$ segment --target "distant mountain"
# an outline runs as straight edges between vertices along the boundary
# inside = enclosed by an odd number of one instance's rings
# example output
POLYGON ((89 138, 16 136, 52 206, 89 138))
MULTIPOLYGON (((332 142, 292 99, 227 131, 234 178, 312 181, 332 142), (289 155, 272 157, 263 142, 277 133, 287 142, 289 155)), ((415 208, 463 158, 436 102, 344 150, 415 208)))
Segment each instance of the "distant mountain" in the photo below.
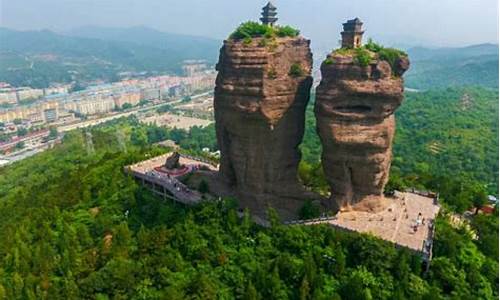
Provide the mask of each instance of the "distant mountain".
POLYGON ((210 38, 167 33, 146 27, 115 28, 92 26, 86 26, 74 29, 68 32, 68 35, 78 37, 97 39, 109 41, 126 42, 138 44, 145 46, 174 51, 178 53, 182 53, 189 57, 198 58, 207 58, 207 49, 212 49, 212 53, 209 54, 211 61, 217 57, 217 50, 220 46, 220 42, 210 38))
POLYGON ((212 63, 216 62, 219 45, 218 41, 205 38, 168 34, 145 28, 117 29, 110 29, 102 28, 93 30, 89 28, 80 30, 79 36, 62 35, 47 30, 37 31, 18 31, 0 27, 0 81, 5 81, 17 86, 26 85, 37 87, 47 86, 51 82, 67 82, 75 80, 93 80, 97 79, 110 80, 116 79, 116 73, 126 71, 145 71, 153 73, 180 73, 182 61, 189 59, 204 59, 212 63))
MULTIPOLYGON (((216 63, 220 41, 207 38, 167 33, 144 27, 114 28, 88 26, 75 29, 64 34, 59 34, 48 30, 34 31, 18 31, 0 27, 0 81, 5 81, 17 86, 45 87, 54 82, 89 81, 99 79, 110 81, 117 79, 117 73, 126 71, 147 72, 151 74, 180 73, 183 59, 204 59, 212 63, 216 63)), ((405 76, 406 86, 419 89, 428 89, 436 87, 475 85, 491 88, 498 88, 498 45, 490 44, 481 44, 459 48, 431 48, 415 47, 408 50, 412 66, 405 76)))
POLYGON ((499 47, 495 44, 478 44, 465 47, 455 48, 436 48, 414 47, 409 49, 408 53, 413 60, 422 60, 440 58, 456 58, 471 57, 487 55, 498 55, 499 47))
POLYGON ((434 49, 419 47, 412 48, 408 50, 412 66, 405 76, 406 86, 419 89, 426 89, 438 87, 473 85, 481 86, 489 88, 498 88, 498 74, 499 70, 498 66, 499 60, 498 52, 499 50, 498 45, 490 44, 480 44, 471 46, 459 48, 438 48, 434 49))

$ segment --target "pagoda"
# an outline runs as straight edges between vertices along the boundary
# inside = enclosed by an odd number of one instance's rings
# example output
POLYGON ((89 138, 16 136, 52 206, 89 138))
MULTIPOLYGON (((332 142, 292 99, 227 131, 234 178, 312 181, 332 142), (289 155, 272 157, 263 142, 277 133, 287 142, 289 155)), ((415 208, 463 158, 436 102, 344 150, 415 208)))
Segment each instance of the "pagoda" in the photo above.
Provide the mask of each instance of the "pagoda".
POLYGON ((363 24, 359 18, 354 18, 356 19, 349 20, 345 23, 343 23, 343 32, 341 32, 342 40, 342 48, 357 48, 361 46, 362 37, 364 32, 362 29, 363 24))
POLYGON ((266 6, 265 5, 262 9, 262 16, 260 19, 264 25, 273 26, 274 26, 274 23, 279 19, 275 16, 277 15, 276 8, 273 4, 269 1, 266 6))

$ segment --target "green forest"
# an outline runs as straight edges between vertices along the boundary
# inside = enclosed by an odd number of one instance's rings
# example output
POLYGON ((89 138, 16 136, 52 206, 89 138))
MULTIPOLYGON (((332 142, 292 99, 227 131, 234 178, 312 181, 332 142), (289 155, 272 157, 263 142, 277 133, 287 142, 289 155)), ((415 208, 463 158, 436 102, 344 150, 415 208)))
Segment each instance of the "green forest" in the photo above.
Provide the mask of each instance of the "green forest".
MULTIPOLYGON (((283 226, 273 210, 268 211, 271 227, 265 228, 255 225, 246 211, 242 219, 237 216, 237 199, 231 199, 189 207, 163 200, 142 188, 123 172, 124 166, 167 151, 152 144, 164 139, 172 139, 193 154, 200 154, 203 147, 216 148, 213 125, 206 128, 193 127, 189 132, 141 124, 133 116, 94 127, 87 132, 79 130, 66 133, 62 145, 0 170, 0 295, 1 299, 288 299, 498 299, 498 211, 492 216, 476 215, 469 226, 449 225, 448 216, 455 208, 444 208, 437 221, 433 260, 428 273, 424 272, 420 257, 369 235, 340 232, 326 226, 283 226)), ((319 185, 321 173, 317 167, 304 168, 304 164, 311 166, 318 162, 319 152, 308 117, 306 137, 302 147, 304 158, 301 168, 319 185)), ((481 89, 470 95, 476 97, 476 107, 487 108, 487 96, 481 89)), ((402 174, 413 174, 412 164, 395 163, 402 174)), ((409 135, 403 118, 398 143, 409 135)), ((484 117, 478 126, 493 126, 484 117)), ((415 159, 424 161, 425 153, 415 153, 415 159)), ((408 95, 407 104, 418 95, 408 95)), ((443 112, 443 105, 434 108, 443 112)))

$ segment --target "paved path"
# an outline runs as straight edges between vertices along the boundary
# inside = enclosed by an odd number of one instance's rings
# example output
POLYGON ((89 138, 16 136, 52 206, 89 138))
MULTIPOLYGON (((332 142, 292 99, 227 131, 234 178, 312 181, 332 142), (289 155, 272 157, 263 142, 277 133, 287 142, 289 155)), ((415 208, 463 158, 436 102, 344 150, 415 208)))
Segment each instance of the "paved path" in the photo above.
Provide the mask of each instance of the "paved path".
POLYGON ((154 181, 164 187, 177 199, 185 203, 197 203, 201 201, 202 197, 200 193, 196 191, 191 190, 186 186, 178 180, 173 177, 167 175, 160 172, 154 171, 149 171, 144 175, 160 180, 154 181))
MULTIPOLYGON (((392 242, 396 242, 397 237, 401 223, 403 216, 403 214, 406 214, 402 208, 399 212, 399 213, 396 226, 392 236, 391 239, 392 242)), ((403 205, 405 202, 405 196, 403 196, 402 201, 403 205)))
POLYGON ((408 192, 404 193, 398 193, 396 198, 394 198, 388 208, 377 213, 373 213, 358 211, 339 212, 332 220, 320 220, 304 223, 308 225, 327 223, 333 226, 358 232, 370 233, 378 237, 408 248, 421 252, 426 252, 424 245, 427 241, 432 242, 432 229, 429 225, 433 224, 435 218, 439 211, 439 206, 435 204, 433 198, 423 196, 413 193, 408 192), (418 220, 422 220, 425 219, 425 225, 420 221, 416 233, 413 229, 418 220), (409 217, 406 218, 407 213, 409 217))

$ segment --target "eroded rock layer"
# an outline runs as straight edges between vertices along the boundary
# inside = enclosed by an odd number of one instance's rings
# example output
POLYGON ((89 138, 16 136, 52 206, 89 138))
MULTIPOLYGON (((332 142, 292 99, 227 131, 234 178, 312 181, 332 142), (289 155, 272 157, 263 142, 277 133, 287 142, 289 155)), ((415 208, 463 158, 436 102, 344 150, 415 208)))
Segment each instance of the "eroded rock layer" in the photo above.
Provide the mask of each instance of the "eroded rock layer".
POLYGON ((311 74, 312 56, 309 46, 310 42, 301 37, 295 38, 281 38, 271 41, 254 38, 251 43, 238 40, 226 40, 220 52, 214 102, 218 146, 221 151, 220 174, 225 183, 236 191, 243 206, 253 209, 262 209, 269 205, 293 211, 301 204, 293 202, 304 196, 297 178, 297 169, 300 158, 300 152, 298 148, 304 133, 304 125, 305 109, 308 102, 312 80, 311 74))
POLYGON ((315 113, 317 121, 317 130, 323 145, 322 161, 325 174, 331 187, 331 197, 325 206, 332 210, 349 209, 376 211, 384 207, 383 189, 388 179, 392 156, 392 145, 395 129, 394 113, 403 100, 403 80, 401 76, 408 68, 409 62, 405 56, 397 60, 393 71, 387 61, 375 59, 366 67, 360 66, 352 55, 332 54, 321 66, 322 79, 316 93, 315 113))

